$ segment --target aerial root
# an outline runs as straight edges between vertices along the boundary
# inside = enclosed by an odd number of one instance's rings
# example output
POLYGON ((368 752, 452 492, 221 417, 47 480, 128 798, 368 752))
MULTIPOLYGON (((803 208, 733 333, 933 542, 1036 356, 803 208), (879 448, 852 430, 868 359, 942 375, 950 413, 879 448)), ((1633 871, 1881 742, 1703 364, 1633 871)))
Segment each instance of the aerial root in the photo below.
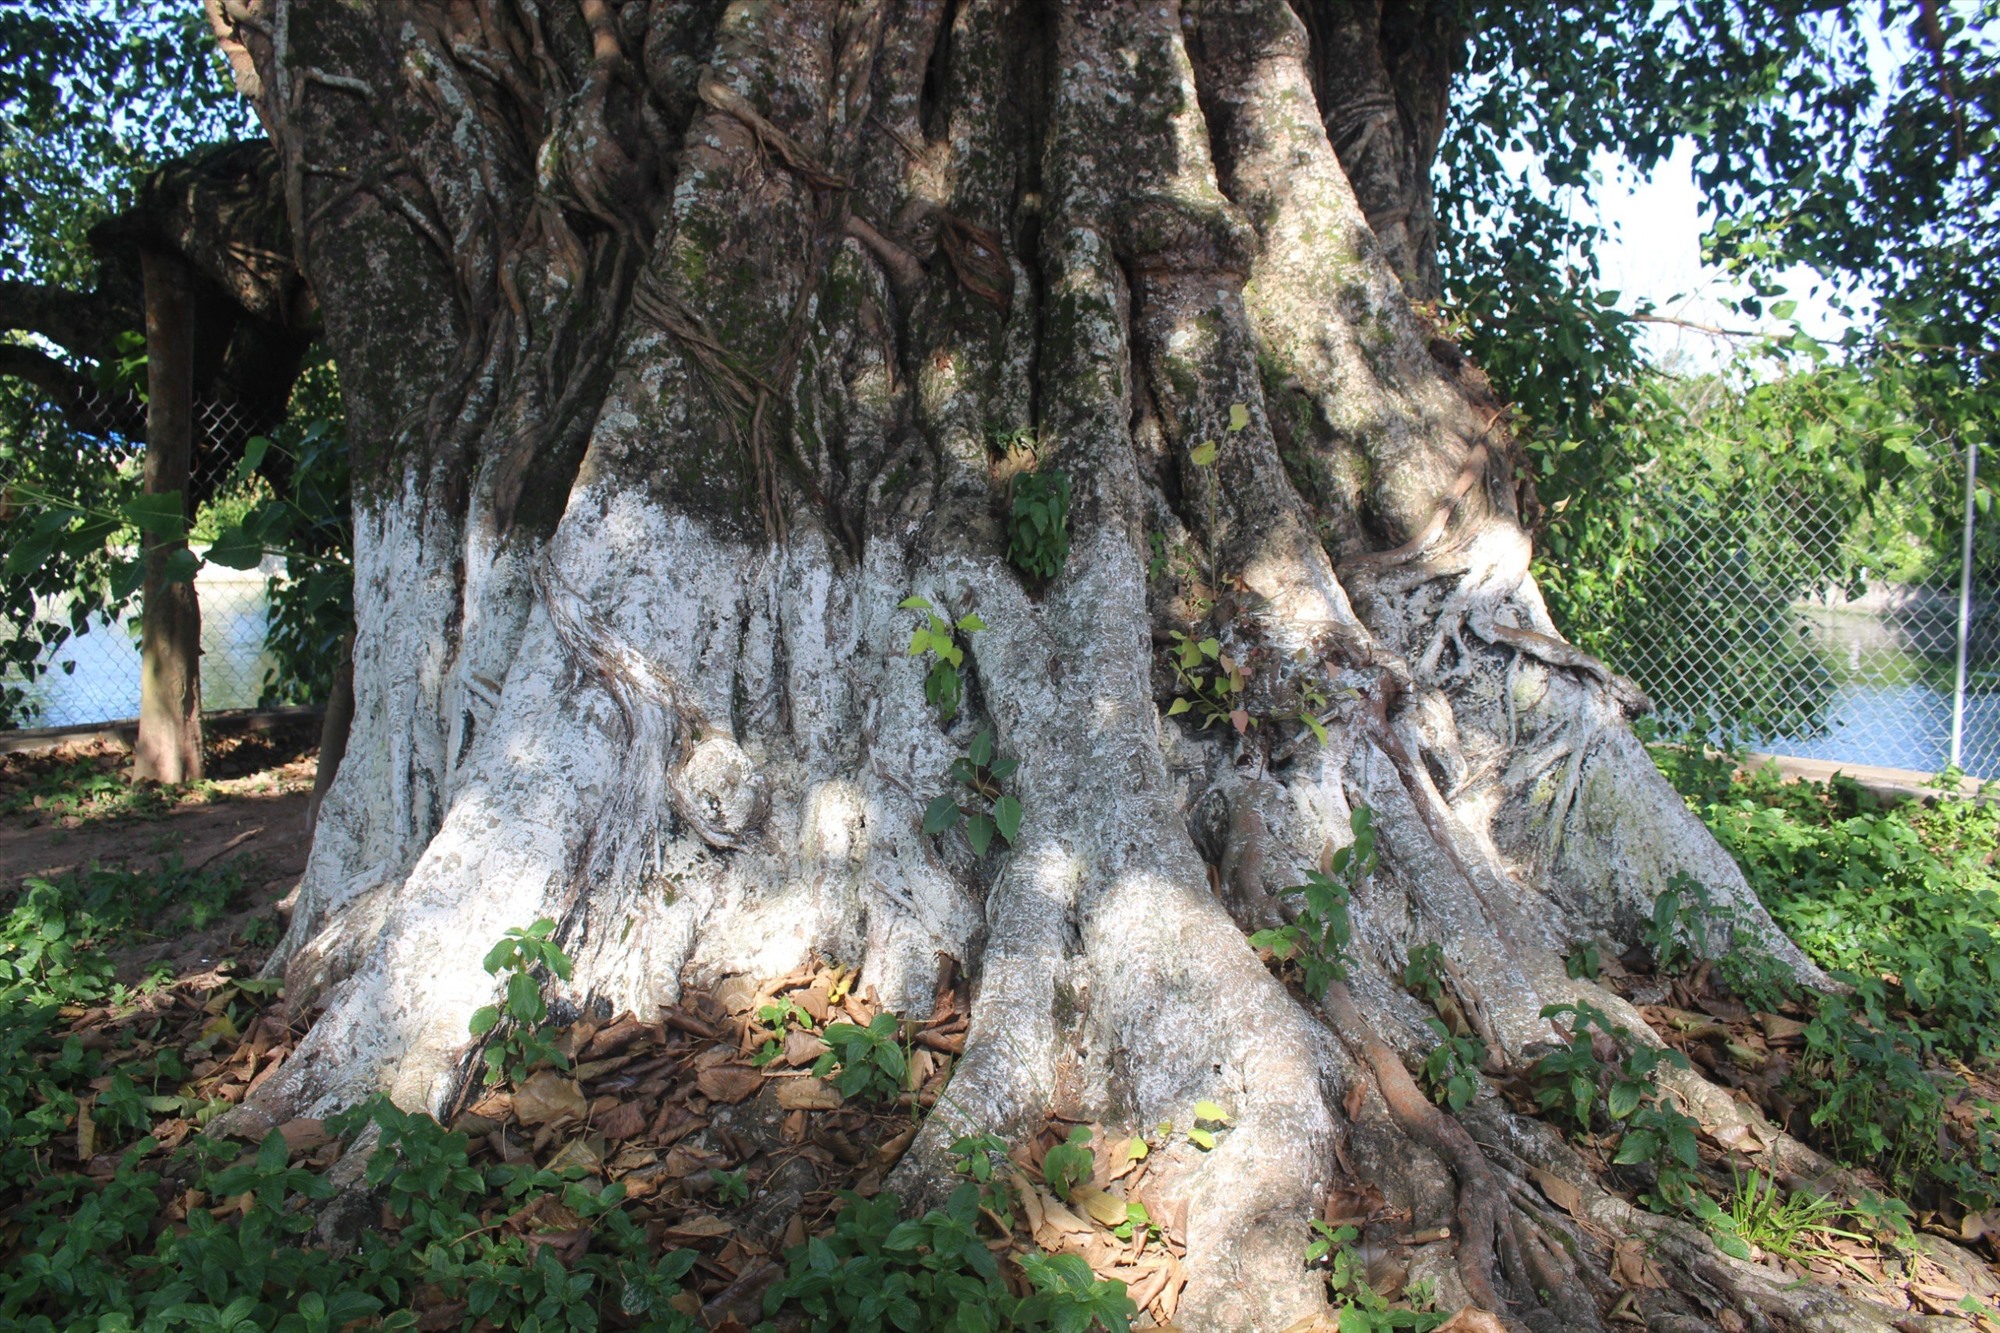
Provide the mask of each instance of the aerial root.
POLYGON ((1461 1232, 1457 1255, 1460 1277, 1471 1299, 1485 1309, 1500 1313, 1509 1308, 1494 1284, 1495 1257, 1515 1290, 1532 1293, 1535 1287, 1510 1220, 1505 1214, 1506 1192, 1479 1147, 1459 1123, 1438 1109, 1420 1091, 1398 1057, 1361 1014, 1345 984, 1337 982, 1330 987, 1324 1003, 1337 1032, 1372 1073, 1392 1117, 1403 1131, 1449 1162, 1459 1183, 1458 1210, 1461 1232))

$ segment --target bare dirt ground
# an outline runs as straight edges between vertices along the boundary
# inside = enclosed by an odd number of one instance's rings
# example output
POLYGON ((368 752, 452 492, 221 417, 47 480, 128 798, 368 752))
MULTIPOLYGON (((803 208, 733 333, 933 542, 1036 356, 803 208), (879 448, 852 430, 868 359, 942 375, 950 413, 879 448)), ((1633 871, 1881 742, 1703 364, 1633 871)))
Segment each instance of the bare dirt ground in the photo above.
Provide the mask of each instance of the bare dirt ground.
POLYGON ((306 809, 316 770, 317 722, 305 719, 276 730, 218 738, 208 746, 207 780, 176 787, 131 782, 129 753, 121 746, 96 739, 37 753, 0 756, 0 899, 10 895, 30 879, 58 877, 97 867, 147 872, 168 867, 240 875, 243 887, 230 901, 226 915, 198 929, 119 952, 119 972, 138 974, 164 962, 179 972, 233 956, 240 971, 255 967, 280 932, 279 903, 289 895, 303 870, 307 848, 306 809))

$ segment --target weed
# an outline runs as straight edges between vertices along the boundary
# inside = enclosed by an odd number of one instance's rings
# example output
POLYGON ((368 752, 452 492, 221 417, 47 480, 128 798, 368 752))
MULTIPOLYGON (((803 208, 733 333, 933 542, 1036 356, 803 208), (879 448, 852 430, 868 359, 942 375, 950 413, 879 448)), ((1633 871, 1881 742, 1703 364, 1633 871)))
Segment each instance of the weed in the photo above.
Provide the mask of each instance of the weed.
POLYGON ((723 1205, 728 1206, 746 1203, 749 1197, 749 1186, 745 1169, 732 1170, 711 1169, 710 1176, 716 1186, 718 1198, 723 1205))
POLYGON ((903 1092, 908 1073, 908 1059, 899 1038, 900 1022, 894 1014, 884 1013, 876 1015, 866 1026, 849 1023, 831 1023, 822 1035, 832 1049, 818 1057, 811 1071, 816 1077, 829 1078, 844 1097, 893 1103, 903 1092))
POLYGON ((482 961, 489 976, 507 972, 503 1004, 480 1007, 470 1019, 469 1030, 475 1039, 502 1030, 489 1043, 484 1054, 487 1084, 520 1079, 544 1064, 566 1069, 568 1061, 556 1047, 541 986, 534 973, 539 966, 565 982, 571 977, 571 961, 549 938, 555 930, 555 921, 544 917, 526 928, 510 928, 482 961))
POLYGON ((1797 1262, 1834 1255, 1824 1242, 1827 1237, 1866 1241, 1867 1237, 1832 1225, 1851 1209, 1835 1199, 1801 1192, 1782 1194, 1775 1178, 1754 1170, 1746 1174, 1737 1171, 1727 1209, 1703 1195, 1695 1195, 1693 1210, 1725 1252, 1742 1259, 1752 1259, 1754 1249, 1797 1262))
POLYGON ((1188 1131, 1189 1140, 1204 1152, 1212 1150, 1216 1145, 1216 1134, 1231 1123, 1231 1116, 1215 1102, 1203 1100, 1196 1103, 1193 1113, 1194 1123, 1188 1131))
POLYGON ((782 1055, 786 1036, 793 1029, 811 1032, 815 1025, 810 1014, 789 996, 779 996, 775 1000, 760 1007, 758 1013, 759 1020, 774 1032, 775 1036, 764 1041, 752 1057, 752 1064, 760 1068, 770 1064, 782 1055))
MULTIPOLYGON (((1352 1226, 1332 1227, 1317 1219, 1310 1220, 1315 1238, 1308 1243, 1305 1254, 1308 1266, 1325 1262, 1327 1282, 1337 1307, 1338 1328, 1344 1333, 1394 1333, 1397 1329, 1426 1333, 1447 1323, 1450 1316, 1426 1309, 1395 1306, 1370 1283, 1362 1257, 1352 1248, 1360 1233, 1352 1226)), ((1429 1305, 1428 1290, 1411 1292, 1419 1298, 1413 1305, 1429 1305)))
POLYGON ((922 612, 924 620, 913 633, 907 655, 914 657, 929 655, 931 662, 925 681, 926 702, 938 711, 940 721, 947 724, 957 715, 962 700, 963 684, 961 672, 966 654, 957 636, 985 630, 986 625, 975 613, 968 613, 951 622, 939 616, 928 599, 912 595, 900 604, 900 608, 922 612))
POLYGON ((1019 570, 1042 579, 1053 579, 1065 562, 1069 549, 1069 525, 1070 481, 1062 470, 1017 473, 1012 484, 1008 558, 1019 570))
POLYGON ((1354 841, 1334 851, 1328 863, 1328 873, 1310 872, 1307 884, 1284 890, 1285 896, 1298 895, 1305 900, 1296 920, 1284 926, 1254 932, 1248 939, 1254 948, 1269 949, 1280 961, 1298 961, 1308 993, 1322 996, 1329 984, 1346 978, 1345 952, 1353 937, 1349 907, 1352 891, 1372 874, 1376 864, 1375 839, 1370 806, 1357 805, 1349 818, 1354 841))
POLYGON ((1249 676, 1243 665, 1223 649, 1215 637, 1196 639, 1179 631, 1171 631, 1173 646, 1170 659, 1179 692, 1167 711, 1169 718, 1193 711, 1202 718, 1202 730, 1226 720, 1241 734, 1255 723, 1239 699, 1248 686, 1249 676))
POLYGON ((1401 980, 1404 988, 1413 995, 1434 1006, 1443 998, 1443 973, 1444 969, 1442 947, 1433 941, 1411 949, 1401 980))
POLYGON ((996 1135, 987 1133, 962 1137, 952 1143, 948 1150, 954 1172, 966 1176, 978 1186, 981 1207, 999 1217, 1011 1230, 1013 1200, 1010 1190, 996 1175, 996 1164, 1006 1161, 1007 1144, 996 1135))
POLYGON ((1486 1046, 1478 1037, 1454 1035, 1439 1019, 1431 1018, 1425 1021, 1440 1043, 1426 1056, 1421 1073, 1434 1101, 1446 1106, 1455 1113, 1464 1110, 1476 1095, 1478 1084, 1477 1071, 1486 1058, 1486 1046))
POLYGON ((948 774, 959 794, 948 791, 935 798, 926 809, 923 825, 926 834, 939 835, 964 822, 968 842, 976 856, 984 856, 996 832, 1010 845, 1015 841, 1024 813, 1018 798, 1004 792, 999 784, 1016 771, 1018 760, 996 756, 994 732, 984 728, 974 739, 966 754, 954 760, 948 774))
POLYGON ((1602 965, 1600 952, 1596 944, 1588 941, 1575 942, 1564 958, 1565 974, 1572 979, 1596 980, 1601 975, 1602 965))
POLYGON ((1099 1281, 1078 1255, 1023 1256, 1020 1267, 1034 1289, 1029 1296, 1014 1296, 1001 1272, 999 1260, 980 1235, 980 1188, 969 1180, 956 1187, 943 1206, 912 1219, 901 1218, 897 1197, 886 1192, 869 1199, 848 1191, 831 1235, 814 1238, 787 1251, 787 1274, 764 1294, 765 1313, 773 1314, 790 1304, 805 1314, 814 1333, 878 1333, 885 1329, 934 1329, 949 1333, 999 1333, 1008 1330, 1084 1333, 1089 1329, 1126 1330, 1137 1311, 1121 1282, 1099 1281))
POLYGON ((1685 971, 1700 959, 1701 953, 1698 945, 1704 926, 1703 909, 1708 906, 1708 896, 1703 886, 1684 872, 1677 872, 1655 900, 1652 917, 1640 927, 1640 939, 1653 959, 1655 970, 1663 976, 1685 971))
POLYGON ((1088 1182, 1094 1173, 1095 1159, 1090 1144, 1092 1132, 1087 1126, 1077 1126, 1072 1128, 1064 1141, 1050 1147, 1044 1155, 1042 1166, 1043 1179, 1060 1200, 1069 1201, 1072 1189, 1079 1184, 1088 1182))
POLYGON ((1697 1121, 1665 1104, 1656 1084, 1660 1067, 1689 1068, 1687 1060, 1679 1051, 1636 1042, 1629 1030, 1612 1023, 1602 1011, 1582 1001, 1543 1007, 1540 1016, 1569 1025, 1567 1044, 1538 1058, 1528 1074, 1543 1111, 1587 1134, 1602 1115, 1609 1124, 1623 1127, 1613 1164, 1650 1167, 1655 1185, 1645 1201, 1663 1211, 1689 1209, 1698 1179, 1697 1121))

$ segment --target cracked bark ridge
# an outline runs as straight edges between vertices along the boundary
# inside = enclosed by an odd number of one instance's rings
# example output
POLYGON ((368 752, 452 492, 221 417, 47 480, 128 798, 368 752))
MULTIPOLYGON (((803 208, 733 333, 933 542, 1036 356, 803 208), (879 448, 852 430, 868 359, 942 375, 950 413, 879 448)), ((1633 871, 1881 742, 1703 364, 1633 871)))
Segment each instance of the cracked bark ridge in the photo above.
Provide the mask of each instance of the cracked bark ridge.
MULTIPOLYGON (((814 953, 857 964, 886 1007, 928 1013, 943 954, 975 988, 964 1062, 901 1172, 904 1189, 935 1187, 949 1140, 968 1129, 1021 1137, 1052 1113, 1124 1127, 1187 1119, 1198 1099, 1228 1107, 1235 1131, 1168 1177, 1194 1272, 1178 1318, 1191 1329, 1283 1329, 1324 1302, 1300 1249, 1337 1173, 1370 1179, 1421 1228, 1452 1228, 1429 1264, 1446 1303, 1476 1301, 1532 1328, 1598 1327, 1599 1244, 1572 1222, 1526 1212, 1498 1140, 1534 1138, 1493 1103, 1478 1135, 1416 1096, 1404 1066, 1428 1044, 1423 1011, 1392 980, 1414 946, 1442 944, 1459 1005, 1507 1062, 1555 1041, 1543 1004, 1601 994, 1564 976, 1558 953, 1584 936, 1624 948, 1672 873, 1692 872, 1810 975, 1629 732, 1633 694, 1559 637, 1534 588, 1500 405, 1411 307, 1429 245, 1421 218, 1379 213, 1380 180, 1420 199, 1451 55, 1444 30, 1395 24, 1403 8, 1218 0, 1198 6, 955 0, 405 5, 394 12, 234 0, 222 9, 283 155, 285 204, 343 373, 357 475, 354 726, 277 965, 318 1025, 241 1120, 315 1112, 385 1089, 407 1106, 449 1106, 474 1066, 465 1021, 493 992, 479 957, 507 927, 555 917, 580 1007, 648 1011, 726 975, 780 976, 814 953), (1356 898, 1351 980, 1324 998, 1288 991, 1244 941, 1347 833, 1358 803, 1375 809, 1382 865, 1356 898), (991 727, 1027 816, 1012 847, 984 858, 921 825, 954 757, 991 727), (1249 673, 1246 732, 1165 718, 1175 681, 1156 645, 1174 630, 1214 634, 1249 673), (1044 585, 1005 564, 1007 476, 1022 466, 1064 469, 1073 484, 1069 561, 1044 585), (963 709, 941 725, 908 653, 911 594, 987 626, 967 636, 963 709), (1365 143, 1346 129, 1386 80, 1399 111, 1365 143)), ((1697 1327, 1754 1281, 1697 1246, 1697 1278, 1642 1296, 1650 1317, 1697 1327)))

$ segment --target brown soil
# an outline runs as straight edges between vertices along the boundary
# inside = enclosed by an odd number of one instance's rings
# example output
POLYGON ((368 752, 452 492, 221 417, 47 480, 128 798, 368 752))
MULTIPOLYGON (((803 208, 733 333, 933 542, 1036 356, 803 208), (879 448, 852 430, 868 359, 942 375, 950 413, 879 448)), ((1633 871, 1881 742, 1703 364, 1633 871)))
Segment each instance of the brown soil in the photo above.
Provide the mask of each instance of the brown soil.
POLYGON ((35 753, 0 756, 0 903, 30 878, 50 878, 98 866, 146 870, 176 861, 189 869, 233 870, 244 876, 245 888, 234 913, 206 928, 120 952, 120 973, 138 974, 163 961, 181 973, 234 957, 239 975, 255 968, 275 934, 274 906, 289 895, 303 871, 308 844, 304 818, 316 768, 317 724, 307 721, 286 729, 219 738, 207 747, 208 781, 176 787, 131 782, 130 754, 121 746, 100 739, 35 753), (265 916, 272 923, 249 933, 261 943, 247 947, 234 941, 265 916))

